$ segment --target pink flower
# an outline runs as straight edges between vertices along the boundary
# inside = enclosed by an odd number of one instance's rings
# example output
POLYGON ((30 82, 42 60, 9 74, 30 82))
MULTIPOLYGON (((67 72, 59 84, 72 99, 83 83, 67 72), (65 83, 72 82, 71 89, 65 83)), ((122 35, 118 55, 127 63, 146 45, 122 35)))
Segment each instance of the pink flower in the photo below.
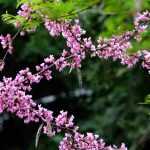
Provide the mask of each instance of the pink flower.
POLYGON ((11 55, 13 48, 12 43, 12 39, 10 34, 8 34, 5 36, 1 35, 0 38, 0 42, 1 44, 3 49, 6 49, 11 55))
POLYGON ((25 18, 25 19, 29 19, 31 16, 32 10, 28 4, 23 4, 22 6, 21 4, 21 8, 22 9, 18 10, 17 14, 18 12, 18 16, 19 15, 25 18))

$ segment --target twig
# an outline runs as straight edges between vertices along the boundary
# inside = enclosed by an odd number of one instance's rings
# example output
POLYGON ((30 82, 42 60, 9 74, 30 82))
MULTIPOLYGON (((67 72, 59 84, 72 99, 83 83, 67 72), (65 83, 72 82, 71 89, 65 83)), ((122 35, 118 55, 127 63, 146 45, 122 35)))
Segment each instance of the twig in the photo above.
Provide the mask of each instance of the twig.
MULTIPOLYGON (((18 35, 22 29, 21 27, 12 38, 12 43, 18 35)), ((5 60, 9 52, 7 51, 9 50, 7 50, 2 60, 4 63, 5 61, 5 60)))
POLYGON ((42 130, 42 129, 44 125, 43 122, 39 127, 37 133, 36 134, 35 145, 35 149, 39 148, 38 147, 39 140, 42 130))

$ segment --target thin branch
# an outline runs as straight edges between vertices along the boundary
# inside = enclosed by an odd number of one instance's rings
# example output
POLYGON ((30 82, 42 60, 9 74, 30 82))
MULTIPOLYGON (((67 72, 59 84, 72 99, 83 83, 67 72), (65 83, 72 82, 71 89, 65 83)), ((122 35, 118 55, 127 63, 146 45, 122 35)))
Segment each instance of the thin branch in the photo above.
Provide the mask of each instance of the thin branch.
MULTIPOLYGON (((14 36, 12 38, 12 43, 21 31, 23 29, 21 28, 19 29, 18 30, 14 36)), ((7 51, 9 50, 7 50, 3 58, 2 59, 4 63, 9 52, 7 51)))
POLYGON ((83 87, 83 83, 81 70, 80 68, 77 68, 77 75, 79 87, 81 90, 83 87))
POLYGON ((38 147, 39 139, 44 125, 43 122, 39 127, 36 135, 35 142, 35 147, 37 150, 38 147))

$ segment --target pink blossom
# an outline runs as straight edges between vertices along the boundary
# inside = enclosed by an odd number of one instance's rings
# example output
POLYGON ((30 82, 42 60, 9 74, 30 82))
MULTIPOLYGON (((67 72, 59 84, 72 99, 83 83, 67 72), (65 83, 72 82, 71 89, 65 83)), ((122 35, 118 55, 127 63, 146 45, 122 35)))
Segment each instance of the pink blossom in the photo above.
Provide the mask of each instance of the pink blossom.
MULTIPOLYGON (((61 35, 65 38, 68 49, 63 51, 59 58, 55 58, 51 55, 43 60, 45 61, 36 66, 36 73, 32 73, 29 68, 24 69, 18 72, 14 79, 10 77, 10 78, 3 77, 3 79, 0 83, 0 113, 6 111, 15 114, 18 118, 23 119, 25 123, 34 122, 43 123, 43 132, 50 137, 62 131, 66 134, 60 143, 59 148, 61 150, 105 150, 127 150, 125 144, 122 144, 119 149, 115 146, 110 146, 106 145, 102 138, 99 137, 99 136, 89 132, 85 134, 80 133, 77 127, 74 122, 74 115, 69 115, 67 111, 61 111, 57 116, 53 116, 53 112, 37 104, 33 100, 32 95, 27 94, 32 90, 32 84, 37 84, 44 78, 48 80, 52 80, 52 67, 59 71, 61 71, 67 67, 71 67, 69 69, 81 67, 81 62, 86 58, 87 54, 94 55, 106 59, 110 58, 115 61, 115 60, 119 60, 121 64, 126 65, 130 68, 134 66, 138 62, 141 60, 141 56, 143 56, 142 63, 143 68, 150 69, 150 52, 146 51, 146 50, 141 53, 136 53, 132 55, 128 55, 127 50, 132 47, 130 40, 145 30, 147 27, 147 21, 150 21, 150 17, 149 12, 146 12, 138 15, 135 21, 135 30, 127 32, 122 35, 118 36, 114 36, 108 40, 99 40, 97 45, 94 45, 90 37, 85 38, 85 32, 80 26, 78 21, 73 25, 68 22, 61 22, 51 21, 45 18, 45 26, 51 36, 59 36, 61 35), (145 25, 141 27, 140 23, 144 21, 145 25)), ((0 36, 0 40, 3 50, 7 48, 9 52, 11 52, 12 40, 9 34, 5 36, 0 36)), ((24 4, 19 11, 18 14, 23 17, 29 20, 32 10, 28 5, 24 4)))
POLYGON ((3 49, 6 49, 11 55, 13 48, 12 43, 12 39, 10 34, 8 34, 5 36, 1 35, 0 38, 0 42, 1 44, 3 49))
POLYGON ((18 12, 18 16, 19 15, 25 18, 25 19, 29 19, 31 16, 32 9, 31 8, 28 4, 24 4, 20 6, 22 7, 20 8, 22 9, 18 10, 17 14, 18 12))

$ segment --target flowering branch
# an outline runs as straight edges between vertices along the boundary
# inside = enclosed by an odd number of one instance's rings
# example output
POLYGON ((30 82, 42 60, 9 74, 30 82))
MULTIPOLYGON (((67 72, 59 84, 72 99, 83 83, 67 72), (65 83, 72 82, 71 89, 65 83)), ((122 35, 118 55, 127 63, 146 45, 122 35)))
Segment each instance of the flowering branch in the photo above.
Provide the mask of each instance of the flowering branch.
MULTIPOLYGON (((92 41, 90 37, 88 38, 85 37, 85 32, 80 26, 78 21, 73 26, 68 22, 60 22, 52 21, 45 17, 44 20, 44 24, 51 36, 58 36, 62 35, 66 39, 66 43, 69 49, 70 50, 64 50, 58 59, 51 55, 43 60, 45 61, 36 67, 36 73, 33 74, 28 68, 20 71, 13 80, 10 76, 10 78, 3 77, 3 79, 0 83, 0 112, 6 111, 15 114, 18 118, 23 119, 25 123, 33 122, 43 124, 41 127, 44 133, 51 137, 60 132, 64 132, 65 136, 60 143, 59 148, 61 150, 127 150, 126 146, 123 144, 118 148, 106 145, 105 143, 99 136, 92 133, 82 134, 79 132, 79 128, 74 123, 74 115, 69 116, 67 112, 62 111, 55 117, 53 116, 53 112, 44 108, 40 104, 36 104, 33 100, 31 95, 26 94, 32 90, 32 85, 37 84, 44 78, 48 80, 52 80, 52 67, 56 67, 56 70, 61 71, 67 67, 71 69, 77 68, 81 68, 81 62, 85 59, 87 55, 95 56, 106 59, 111 58, 114 60, 120 60, 122 64, 126 65, 131 68, 143 57, 142 66, 145 68, 150 69, 150 53, 146 51, 136 53, 130 56, 127 53, 127 49, 131 47, 131 43, 130 41, 132 38, 139 39, 141 33, 145 31, 148 27, 150 19, 150 12, 145 12, 142 14, 138 14, 138 15, 135 21, 135 29, 126 33, 122 35, 113 37, 109 40, 99 40, 97 45, 95 46, 92 41)), ((12 41, 9 35, 5 37, 1 36, 0 40, 3 48, 7 48, 11 50, 12 41)), ((31 19, 29 14, 33 11, 26 5, 21 7, 22 11, 21 9, 18 14, 27 19, 31 19)))

